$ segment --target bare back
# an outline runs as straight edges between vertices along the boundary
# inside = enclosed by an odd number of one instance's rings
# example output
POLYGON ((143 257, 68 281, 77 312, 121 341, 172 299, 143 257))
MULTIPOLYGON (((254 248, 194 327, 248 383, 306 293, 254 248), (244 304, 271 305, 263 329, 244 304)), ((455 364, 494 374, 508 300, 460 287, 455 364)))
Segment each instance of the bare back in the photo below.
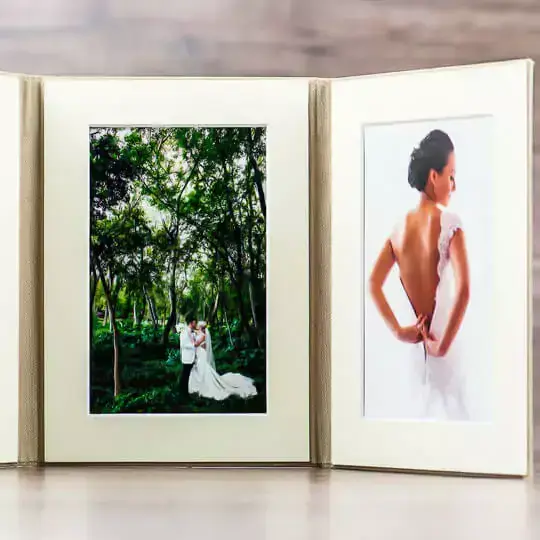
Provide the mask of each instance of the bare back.
POLYGON ((399 270, 402 284, 416 314, 426 315, 430 320, 433 315, 436 295, 439 280, 438 268, 439 258, 439 241, 441 230, 441 210, 436 207, 420 207, 410 212, 392 236, 391 241, 394 254, 399 270))

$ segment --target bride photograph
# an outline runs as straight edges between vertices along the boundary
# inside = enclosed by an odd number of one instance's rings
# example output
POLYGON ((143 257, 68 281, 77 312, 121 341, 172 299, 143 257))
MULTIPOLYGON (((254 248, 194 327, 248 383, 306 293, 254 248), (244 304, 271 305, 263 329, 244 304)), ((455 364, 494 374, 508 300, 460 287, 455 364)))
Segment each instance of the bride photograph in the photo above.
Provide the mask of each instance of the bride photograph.
POLYGON ((196 324, 193 319, 182 330, 180 343, 183 367, 180 382, 180 392, 181 398, 186 399, 190 393, 206 398, 221 401, 233 396, 246 399, 257 395, 257 390, 251 379, 238 373, 226 373, 222 375, 217 374, 210 331, 205 321, 201 321, 196 324))
POLYGON ((487 116, 432 121, 371 125, 364 129, 364 263, 365 281, 364 332, 364 416, 369 419, 480 422, 490 422, 494 326, 490 316, 493 295, 491 249, 497 239, 492 237, 494 214, 490 183, 493 179, 491 141, 492 119, 487 116))
POLYGON ((89 132, 90 212, 89 317, 90 330, 89 408, 91 414, 266 414, 266 131, 264 127, 92 127, 89 132))

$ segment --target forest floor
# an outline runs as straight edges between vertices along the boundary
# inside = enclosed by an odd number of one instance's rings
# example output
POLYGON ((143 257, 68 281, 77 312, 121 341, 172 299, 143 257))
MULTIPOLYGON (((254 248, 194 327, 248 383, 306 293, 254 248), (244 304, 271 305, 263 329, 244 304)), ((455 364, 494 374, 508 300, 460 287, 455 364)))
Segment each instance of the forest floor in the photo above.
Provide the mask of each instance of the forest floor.
POLYGON ((114 386, 112 375, 113 349, 110 340, 103 341, 92 349, 91 362, 91 383, 90 410, 91 414, 189 414, 196 413, 219 414, 249 414, 266 412, 266 396, 265 371, 257 373, 250 369, 254 356, 259 357, 258 351, 227 351, 216 358, 218 372, 239 372, 253 378, 258 391, 258 395, 248 399, 232 397, 222 401, 217 401, 190 395, 187 401, 182 402, 179 393, 179 384, 182 368, 178 344, 173 342, 168 347, 155 343, 144 343, 137 339, 127 340, 122 349, 120 364, 122 392, 115 398, 112 391, 114 386))

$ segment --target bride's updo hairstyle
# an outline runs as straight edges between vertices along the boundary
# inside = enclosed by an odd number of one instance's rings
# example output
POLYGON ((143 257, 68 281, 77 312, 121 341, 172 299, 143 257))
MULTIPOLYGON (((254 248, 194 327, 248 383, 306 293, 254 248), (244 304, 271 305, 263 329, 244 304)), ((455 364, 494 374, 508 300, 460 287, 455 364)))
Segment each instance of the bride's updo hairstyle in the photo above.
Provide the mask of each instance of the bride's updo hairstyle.
POLYGON ((207 325, 206 321, 199 321, 198 324, 199 327, 202 328, 206 328, 207 326, 207 325))
POLYGON ((425 136, 425 137, 413 151, 410 157, 408 173, 408 182, 410 186, 421 192, 425 190, 429 174, 432 169, 440 174, 447 164, 449 155, 454 151, 454 146, 448 134, 440 130, 433 130, 425 136))

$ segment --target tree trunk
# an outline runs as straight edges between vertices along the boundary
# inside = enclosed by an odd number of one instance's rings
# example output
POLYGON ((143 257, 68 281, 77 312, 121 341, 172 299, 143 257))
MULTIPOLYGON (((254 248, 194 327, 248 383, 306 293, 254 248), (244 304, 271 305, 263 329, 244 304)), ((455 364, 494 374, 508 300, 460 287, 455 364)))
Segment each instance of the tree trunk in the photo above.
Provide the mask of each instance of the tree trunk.
POLYGON ((225 190, 227 194, 227 204, 232 224, 232 230, 237 247, 236 251, 234 275, 231 275, 237 294, 239 313, 241 324, 247 335, 253 338, 252 330, 247 320, 247 315, 243 300, 244 269, 242 263, 243 244, 242 231, 235 218, 235 208, 232 194, 228 184, 228 180, 231 176, 227 166, 227 162, 222 155, 222 164, 225 180, 225 190))
MULTIPOLYGON (((261 171, 253 154, 253 140, 250 135, 249 154, 249 162, 254 174, 254 178, 259 200, 262 215, 266 222, 266 203, 263 182, 263 175, 261 171)), ((261 128, 255 128, 255 131, 261 130, 261 128)))
MULTIPOLYGON (((113 356, 113 368, 114 390, 114 397, 118 396, 121 390, 120 371, 120 351, 121 347, 120 340, 120 333, 116 319, 115 304, 113 297, 112 286, 110 288, 102 269, 100 267, 99 272, 107 304, 111 327, 113 335, 113 347, 114 351, 113 356)), ((111 279, 111 284, 115 283, 113 279, 111 279)))
POLYGON ((92 309, 93 308, 96 294, 97 286, 97 277, 94 275, 91 281, 90 294, 90 309, 92 309))
POLYGON ((137 301, 138 300, 134 299, 133 304, 133 323, 134 327, 138 326, 139 322, 138 316, 137 305, 137 301))
POLYGON ((159 325, 159 324, 157 312, 154 299, 150 295, 146 289, 147 288, 144 288, 144 292, 148 305, 153 325, 156 331, 159 325))
POLYGON ((253 291, 253 286, 251 280, 249 282, 249 291, 250 303, 252 314, 255 330, 257 343, 259 348, 261 348, 260 338, 260 334, 257 319, 256 310, 253 291))
POLYGON ((209 322, 208 320, 209 323, 214 320, 216 315, 219 304, 220 294, 219 290, 216 295, 215 301, 212 309, 210 313, 209 322))
POLYGON ((98 279, 97 272, 93 263, 92 263, 91 267, 92 277, 90 287, 90 303, 89 307, 90 327, 89 329, 90 333, 90 339, 92 344, 94 332, 94 307, 95 297, 97 289, 98 279))
POLYGON ((249 272, 247 276, 248 282, 249 297, 250 305, 255 331, 255 335, 258 346, 261 347, 259 327, 257 313, 254 287, 253 283, 256 278, 256 268, 255 257, 253 247, 253 212, 251 192, 248 190, 248 198, 249 202, 248 207, 248 215, 247 232, 248 236, 247 249, 249 260, 249 272))
POLYGON ((247 335, 253 337, 252 335, 251 328, 248 321, 242 294, 243 290, 243 283, 242 276, 237 274, 236 278, 233 281, 237 295, 238 311, 240 322, 243 329, 247 335))
POLYGON ((232 335, 230 327, 228 320, 227 313, 226 309, 224 310, 225 318, 225 322, 227 329, 228 334, 231 347, 235 346, 234 345, 232 337, 232 335))
POLYGON ((173 271, 169 288, 170 312, 164 329, 162 341, 163 345, 166 346, 168 345, 170 333, 172 329, 176 323, 177 299, 176 286, 176 281, 175 277, 177 272, 173 271))
POLYGON ((141 300, 141 307, 138 313, 138 320, 142 323, 144 322, 146 313, 146 301, 144 297, 141 300))
POLYGON ((121 389, 120 372, 119 362, 120 358, 120 333, 116 321, 116 317, 113 310, 111 312, 111 321, 113 329, 113 340, 114 352, 113 367, 114 389, 114 397, 117 397, 120 393, 121 389))
POLYGON ((108 306, 105 306, 103 322, 103 326, 106 326, 108 322, 109 316, 109 311, 108 306))
POLYGON ((266 221, 266 204, 264 190, 262 180, 262 174, 259 169, 255 159, 252 156, 250 159, 252 168, 254 168, 254 177, 261 209, 261 213, 266 221))

